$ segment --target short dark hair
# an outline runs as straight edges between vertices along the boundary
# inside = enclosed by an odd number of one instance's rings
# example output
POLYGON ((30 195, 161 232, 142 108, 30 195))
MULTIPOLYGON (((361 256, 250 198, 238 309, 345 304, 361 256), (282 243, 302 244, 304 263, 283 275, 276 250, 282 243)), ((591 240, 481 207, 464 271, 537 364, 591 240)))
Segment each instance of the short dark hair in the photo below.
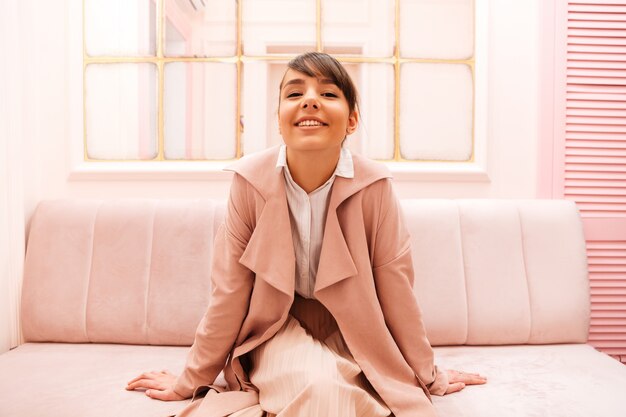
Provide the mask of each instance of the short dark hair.
MULTIPOLYGON (((323 77, 331 79, 336 86, 341 90, 348 103, 350 114, 358 107, 358 92, 350 76, 342 65, 333 57, 325 53, 315 52, 309 52, 297 56, 287 63, 288 68, 305 74, 311 77, 323 77)), ((282 80, 279 88, 282 90, 282 80)))

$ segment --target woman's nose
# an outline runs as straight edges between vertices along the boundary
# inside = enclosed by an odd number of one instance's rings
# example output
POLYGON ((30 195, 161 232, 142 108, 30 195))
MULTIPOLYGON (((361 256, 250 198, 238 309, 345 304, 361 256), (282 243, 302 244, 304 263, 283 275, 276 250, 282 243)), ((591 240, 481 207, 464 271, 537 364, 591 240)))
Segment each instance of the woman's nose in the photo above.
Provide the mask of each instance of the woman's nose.
POLYGON ((319 103, 315 97, 311 94, 309 94, 304 97, 301 105, 303 109, 319 109, 319 103))

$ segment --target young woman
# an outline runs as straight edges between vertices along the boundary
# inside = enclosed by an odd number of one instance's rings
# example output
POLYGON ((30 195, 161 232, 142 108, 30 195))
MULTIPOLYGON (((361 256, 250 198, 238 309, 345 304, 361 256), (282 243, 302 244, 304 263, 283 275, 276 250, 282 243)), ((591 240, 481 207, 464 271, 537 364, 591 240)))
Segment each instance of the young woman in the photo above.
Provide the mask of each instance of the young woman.
POLYGON ((292 59, 280 85, 279 126, 285 144, 242 159, 232 166, 234 173, 226 218, 216 236, 212 270, 212 294, 210 306, 199 326, 184 369, 179 377, 165 371, 145 373, 130 381, 126 389, 145 389, 149 397, 162 400, 194 399, 179 416, 387 416, 408 417, 436 415, 429 396, 457 392, 469 384, 483 384, 487 380, 480 375, 440 369, 433 363, 434 358, 412 289, 413 277, 409 236, 403 224, 401 208, 393 192, 389 173, 384 166, 352 154, 342 145, 347 135, 354 132, 358 124, 357 92, 350 77, 338 61, 326 54, 308 53, 292 59), (229 390, 211 385, 223 369, 229 390))

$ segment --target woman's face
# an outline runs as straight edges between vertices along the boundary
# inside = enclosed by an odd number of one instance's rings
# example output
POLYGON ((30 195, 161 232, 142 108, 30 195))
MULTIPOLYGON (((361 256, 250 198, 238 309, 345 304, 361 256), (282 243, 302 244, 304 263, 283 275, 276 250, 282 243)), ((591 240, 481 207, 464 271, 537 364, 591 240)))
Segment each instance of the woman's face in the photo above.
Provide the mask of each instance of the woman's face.
POLYGON ((279 113, 279 128, 286 145, 294 150, 309 151, 323 150, 335 147, 340 147, 344 138, 356 129, 358 122, 357 111, 350 112, 348 103, 341 90, 329 79, 310 77, 303 73, 290 69, 284 75, 280 96, 279 113))

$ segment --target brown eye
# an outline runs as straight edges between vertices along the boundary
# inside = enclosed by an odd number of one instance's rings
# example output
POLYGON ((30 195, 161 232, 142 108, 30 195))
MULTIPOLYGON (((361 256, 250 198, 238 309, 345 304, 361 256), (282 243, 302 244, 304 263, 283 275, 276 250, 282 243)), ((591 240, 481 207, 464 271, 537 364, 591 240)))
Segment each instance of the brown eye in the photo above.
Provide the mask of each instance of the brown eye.
POLYGON ((323 96, 336 98, 339 97, 335 94, 331 92, 327 92, 329 93, 324 93, 322 94, 323 96))
POLYGON ((288 98, 296 97, 301 95, 301 93, 293 92, 295 93, 291 93, 287 95, 287 99, 288 98))

